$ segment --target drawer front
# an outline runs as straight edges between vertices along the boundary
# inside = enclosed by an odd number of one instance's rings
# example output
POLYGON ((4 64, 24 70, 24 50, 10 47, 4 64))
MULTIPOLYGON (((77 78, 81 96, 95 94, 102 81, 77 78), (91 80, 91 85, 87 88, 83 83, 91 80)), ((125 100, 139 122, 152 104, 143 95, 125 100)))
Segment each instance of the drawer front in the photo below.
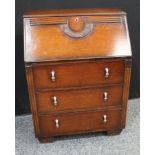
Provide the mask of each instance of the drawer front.
POLYGON ((64 91, 60 91, 40 92, 36 92, 37 101, 38 107, 38 111, 42 113, 47 113, 60 111, 69 110, 76 110, 86 108, 101 108, 110 106, 114 106, 121 105, 122 93, 122 86, 113 86, 111 87, 94 88, 84 89, 68 90, 64 91))
POLYGON ((121 83, 123 82, 124 74, 124 62, 123 60, 119 60, 117 61, 105 61, 87 62, 67 63, 60 64, 38 65, 33 66, 33 71, 34 77, 35 87, 39 89, 50 88, 71 87, 78 86, 91 85, 104 84, 121 83))
POLYGON ((41 136, 64 135, 67 134, 84 132, 95 131, 101 131, 112 130, 120 128, 121 116, 121 111, 119 110, 117 111, 91 111, 87 112, 73 113, 52 115, 40 116, 39 121, 40 122, 41 136))

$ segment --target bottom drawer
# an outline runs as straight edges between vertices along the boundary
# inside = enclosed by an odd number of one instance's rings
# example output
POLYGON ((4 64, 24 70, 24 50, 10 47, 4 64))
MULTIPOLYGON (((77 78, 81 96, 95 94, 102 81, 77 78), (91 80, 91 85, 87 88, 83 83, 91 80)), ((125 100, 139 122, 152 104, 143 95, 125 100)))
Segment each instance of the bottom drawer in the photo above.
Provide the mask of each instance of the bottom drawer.
POLYGON ((60 114, 48 115, 40 116, 39 122, 40 122, 41 137, 45 137, 59 135, 65 135, 74 133, 100 131, 112 130, 116 129, 120 129, 121 115, 121 110, 115 110, 105 111, 101 110, 99 111, 89 111, 85 112, 67 113, 60 114))

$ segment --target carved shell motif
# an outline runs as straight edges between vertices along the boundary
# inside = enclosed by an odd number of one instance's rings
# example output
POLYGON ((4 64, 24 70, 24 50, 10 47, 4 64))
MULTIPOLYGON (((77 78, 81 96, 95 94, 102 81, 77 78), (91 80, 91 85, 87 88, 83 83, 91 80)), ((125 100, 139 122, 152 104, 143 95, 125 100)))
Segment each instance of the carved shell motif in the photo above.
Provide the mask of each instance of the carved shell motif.
POLYGON ((67 35, 73 38, 79 38, 84 37, 91 33, 92 32, 94 27, 93 23, 86 23, 86 18, 82 17, 71 17, 67 20, 67 24, 64 24, 60 25, 61 30, 67 35))

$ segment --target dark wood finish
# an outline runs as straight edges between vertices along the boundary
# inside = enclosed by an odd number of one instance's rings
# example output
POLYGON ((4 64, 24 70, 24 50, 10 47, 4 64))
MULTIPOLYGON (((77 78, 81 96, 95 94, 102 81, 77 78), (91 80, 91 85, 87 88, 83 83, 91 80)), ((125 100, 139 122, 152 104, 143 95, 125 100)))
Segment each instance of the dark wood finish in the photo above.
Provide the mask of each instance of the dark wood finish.
POLYGON ((53 141, 53 137, 40 137, 38 138, 40 142, 41 143, 48 143, 53 141))
POLYGON ((122 85, 115 85, 117 86, 113 86, 90 88, 86 88, 73 90, 53 91, 48 91, 42 92, 38 91, 37 90, 36 95, 38 106, 38 112, 47 114, 46 113, 62 111, 76 111, 81 109, 100 108, 104 108, 112 106, 121 106, 122 93, 123 89, 122 85), (58 104, 56 105, 54 105, 54 103, 52 99, 53 95, 57 97, 58 104), (106 100, 104 99, 105 97, 104 93, 108 92, 108 99, 106 100))
POLYGON ((35 134, 41 143, 50 142, 54 136, 76 134, 92 132, 106 131, 108 135, 120 133, 125 126, 127 109, 127 105, 131 70, 131 52, 127 25, 125 13, 116 9, 77 9, 73 10, 66 10, 38 11, 26 13, 24 16, 24 52, 25 64, 28 87, 34 126, 35 130, 35 134))
POLYGON ((106 135, 117 135, 121 133, 122 129, 118 129, 120 130, 113 130, 105 132, 108 134, 106 135))
POLYGON ((117 61, 102 61, 82 62, 83 61, 76 63, 66 63, 54 65, 49 65, 48 63, 45 65, 35 65, 33 66, 33 70, 35 86, 37 89, 50 88, 58 88, 78 86, 85 85, 109 84, 116 83, 122 83, 124 79, 123 77, 124 73, 124 69, 125 65, 123 60, 118 60, 120 61, 115 60, 117 61), (56 79, 55 82, 52 82, 51 77, 51 71, 54 71, 56 79), (110 74, 108 78, 105 77, 105 68, 108 67, 109 69, 109 74, 110 74))

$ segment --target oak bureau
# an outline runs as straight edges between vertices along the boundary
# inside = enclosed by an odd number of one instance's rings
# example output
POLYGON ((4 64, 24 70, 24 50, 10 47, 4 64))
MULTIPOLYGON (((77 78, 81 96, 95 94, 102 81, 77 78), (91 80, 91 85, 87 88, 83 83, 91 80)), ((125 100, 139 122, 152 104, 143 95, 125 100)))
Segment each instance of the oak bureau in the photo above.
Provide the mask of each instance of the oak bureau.
POLYGON ((132 57, 129 37, 127 24, 126 13, 118 9, 77 9, 55 10, 32 11, 25 13, 23 17, 24 29, 24 55, 26 74, 33 121, 35 132, 35 136, 42 142, 48 142, 52 140, 54 136, 77 134, 91 132, 100 132, 104 131, 108 134, 118 134, 125 127, 127 106, 131 69, 131 57, 132 57))

